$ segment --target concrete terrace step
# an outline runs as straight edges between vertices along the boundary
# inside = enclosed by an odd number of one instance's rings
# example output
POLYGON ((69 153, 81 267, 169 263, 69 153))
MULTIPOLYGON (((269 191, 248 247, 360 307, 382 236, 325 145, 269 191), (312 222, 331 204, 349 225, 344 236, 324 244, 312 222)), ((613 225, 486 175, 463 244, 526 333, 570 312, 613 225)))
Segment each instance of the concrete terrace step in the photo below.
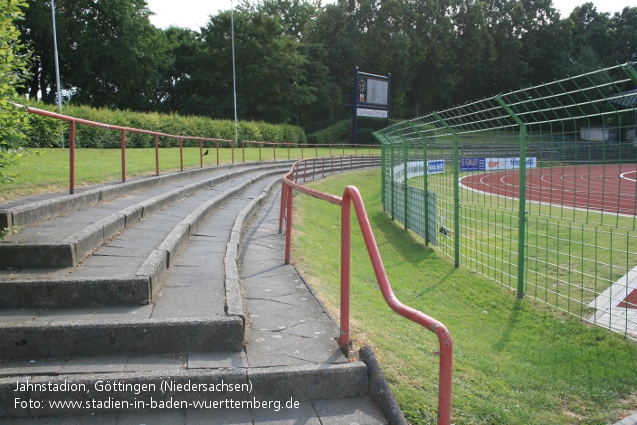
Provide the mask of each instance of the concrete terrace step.
POLYGON ((386 420, 378 409, 368 397, 340 399, 301 401, 292 408, 288 408, 287 403, 281 403, 279 409, 275 406, 237 409, 226 408, 216 409, 184 410, 176 410, 168 412, 158 412, 110 413, 85 416, 76 416, 59 418, 23 419, 7 420, 5 425, 56 425, 60 424, 69 425, 92 424, 97 423, 107 425, 137 425, 141 424, 170 425, 180 424, 187 425, 227 424, 240 425, 267 424, 346 425, 356 424, 361 425, 372 425, 387 424, 386 420))
POLYGON ((201 172, 173 175, 169 178, 156 177, 123 184, 112 189, 94 189, 78 195, 68 195, 12 207, 0 212, 0 217, 14 225, 28 226, 15 235, 8 235, 0 244, 0 268, 41 268, 74 267, 105 241, 127 228, 180 200, 225 181, 256 170, 266 170, 282 167, 286 164, 265 164, 251 167, 246 166, 211 170, 206 173, 201 172))
MULTIPOLYGON (((0 351, 7 357, 50 357, 153 353, 159 354, 196 351, 240 350, 244 338, 242 311, 226 313, 226 305, 242 305, 240 291, 225 283, 224 265, 226 250, 237 215, 236 211, 240 211, 253 203, 249 198, 256 198, 266 188, 271 188, 280 171, 274 170, 275 177, 256 182, 247 174, 246 181, 197 207, 196 211, 205 211, 220 198, 228 198, 227 192, 237 195, 236 188, 245 185, 244 198, 235 197, 219 208, 206 221, 199 212, 194 220, 177 235, 167 231, 176 224, 171 222, 166 232, 168 236, 158 250, 151 250, 147 259, 132 257, 134 267, 126 267, 125 262, 131 258, 118 258, 117 268, 134 272, 139 267, 152 275, 150 280, 153 296, 149 305, 122 307, 93 306, 82 308, 26 309, 16 313, 15 309, 0 310, 0 320, 6 322, 0 329, 0 351), (184 246, 181 256, 176 256, 189 234, 190 225, 194 239, 184 246), (163 279, 164 285, 161 296, 157 296, 163 279), (148 265, 149 259, 152 265, 157 264, 158 271, 148 265)), ((118 273, 109 266, 94 266, 90 273, 118 273)), ((73 290, 73 282, 67 282, 67 288, 60 286, 60 297, 73 290)), ((148 220, 162 219, 160 213, 148 220)), ((147 289, 142 300, 149 301, 147 289)), ((233 185, 232 180, 223 184, 233 185)))
POLYGON ((44 308, 98 305, 134 304, 148 301, 157 295, 160 279, 171 264, 184 241, 196 234, 199 223, 225 202, 249 189, 255 182, 273 175, 282 175, 283 168, 247 173, 196 193, 178 203, 168 206, 163 210, 126 228, 126 231, 108 241, 76 268, 64 268, 44 273, 38 270, 5 270, 0 280, 3 292, 0 302, 0 307, 39 307, 44 308))
MULTIPOLYGON (((361 362, 346 358, 337 347, 338 328, 295 269, 283 261, 283 235, 278 234, 280 192, 277 177, 266 177, 216 209, 182 245, 178 255, 175 250, 166 256, 170 266, 161 276, 162 288, 148 305, 92 306, 77 308, 4 309, 4 318, 0 317, 0 333, 7 321, 12 329, 21 317, 30 317, 24 326, 48 320, 56 331, 73 324, 76 328, 50 337, 49 348, 70 354, 54 356, 29 356, 19 353, 23 341, 14 336, 15 357, 0 362, 0 418, 9 424, 68 424, 101 423, 114 424, 285 423, 332 424, 405 424, 404 419, 391 400, 391 394, 369 350, 361 350, 361 362), (206 346, 206 341, 227 338, 229 334, 241 335, 237 347, 206 346), (100 322, 104 329, 103 335, 77 333, 83 326, 88 330, 91 322, 100 322), (225 319, 229 328, 216 334, 205 326, 216 319, 225 319), (50 405, 50 401, 82 403, 78 405, 50 405), (245 405, 212 405, 230 400, 245 405), (111 337, 116 332, 131 332, 126 336, 111 337), (195 402, 209 403, 201 408, 194 407, 195 402), (53 321, 51 315, 63 321, 53 321), (284 407, 290 401, 293 408, 284 407), (228 384, 240 385, 229 389, 228 384)), ((322 176, 324 171, 302 167, 299 180, 322 176)), ((101 270, 112 275, 110 265, 101 270)), ((7 338, 0 335, 0 344, 7 338)))

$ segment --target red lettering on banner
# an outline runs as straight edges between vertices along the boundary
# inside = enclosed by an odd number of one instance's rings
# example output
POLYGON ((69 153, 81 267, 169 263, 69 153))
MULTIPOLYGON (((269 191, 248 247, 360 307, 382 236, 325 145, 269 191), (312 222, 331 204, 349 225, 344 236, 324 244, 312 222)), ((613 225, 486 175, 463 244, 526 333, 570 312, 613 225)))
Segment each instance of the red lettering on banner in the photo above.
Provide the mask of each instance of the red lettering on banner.
POLYGON ((489 162, 488 166, 490 167, 488 168, 494 168, 498 167, 499 162, 489 162))

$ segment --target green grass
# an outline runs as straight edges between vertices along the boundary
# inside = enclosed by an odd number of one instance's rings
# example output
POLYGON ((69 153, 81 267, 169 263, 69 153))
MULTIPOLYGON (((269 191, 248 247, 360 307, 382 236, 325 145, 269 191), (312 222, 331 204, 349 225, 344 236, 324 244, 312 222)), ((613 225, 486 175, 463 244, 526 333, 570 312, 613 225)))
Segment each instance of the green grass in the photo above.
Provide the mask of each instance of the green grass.
MULTIPOLYGON (((37 193, 64 191, 69 189, 69 149, 52 148, 54 149, 33 149, 34 154, 23 158, 16 166, 8 167, 6 171, 18 175, 17 181, 9 184, 0 184, 0 201, 37 193)), ((121 151, 117 149, 83 149, 76 149, 76 186, 88 185, 113 181, 121 181, 121 151)), ((277 147, 276 152, 276 160, 308 158, 307 157, 347 154, 357 154, 379 153, 379 149, 353 149, 336 147, 332 149, 326 148, 297 148, 277 147)), ((152 148, 126 149, 126 158, 127 178, 143 175, 151 175, 155 173, 155 150, 152 148)), ((180 156, 178 148, 159 148, 160 173, 180 170, 180 156)), ((245 162, 274 160, 275 150, 271 147, 259 149, 253 147, 245 149, 245 162)), ((184 169, 190 169, 200 167, 199 147, 188 147, 184 149, 184 169)), ((219 164, 232 163, 232 149, 222 147, 219 151, 219 164)), ((203 147, 209 150, 209 154, 204 157, 204 166, 212 166, 217 164, 216 150, 212 147, 203 147)), ((234 153, 234 162, 243 162, 244 154, 241 148, 235 148, 234 153)))
MULTIPOLYGON (((347 185, 356 185, 362 193, 387 272, 397 297, 403 302, 443 322, 449 329, 454 341, 454 365, 452 423, 459 424, 598 424, 614 423, 637 408, 637 346, 614 334, 581 324, 577 319, 528 299, 517 301, 509 290, 465 268, 454 269, 451 261, 438 251, 425 247, 420 238, 405 230, 381 211, 379 169, 333 177, 311 184, 321 190, 340 195, 347 185)), ((372 344, 408 421, 414 424, 433 424, 436 417, 438 359, 433 353, 437 348, 436 336, 391 312, 381 297, 360 232, 354 230, 352 260, 352 322, 355 345, 372 344)), ((340 212, 338 207, 300 194, 295 199, 295 214, 293 247, 294 261, 332 311, 337 315, 340 259, 340 212)))

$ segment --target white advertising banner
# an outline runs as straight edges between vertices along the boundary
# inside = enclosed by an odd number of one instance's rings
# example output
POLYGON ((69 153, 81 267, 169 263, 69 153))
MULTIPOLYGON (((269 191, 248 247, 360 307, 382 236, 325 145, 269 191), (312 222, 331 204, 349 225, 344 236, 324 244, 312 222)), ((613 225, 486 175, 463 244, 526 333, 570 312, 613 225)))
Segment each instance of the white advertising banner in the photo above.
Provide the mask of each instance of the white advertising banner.
MULTIPOLYGON (((510 157, 508 158, 485 158, 485 170, 501 170, 520 169, 520 157, 510 157)), ((526 168, 528 169, 537 167, 537 157, 530 157, 526 159, 526 168)))

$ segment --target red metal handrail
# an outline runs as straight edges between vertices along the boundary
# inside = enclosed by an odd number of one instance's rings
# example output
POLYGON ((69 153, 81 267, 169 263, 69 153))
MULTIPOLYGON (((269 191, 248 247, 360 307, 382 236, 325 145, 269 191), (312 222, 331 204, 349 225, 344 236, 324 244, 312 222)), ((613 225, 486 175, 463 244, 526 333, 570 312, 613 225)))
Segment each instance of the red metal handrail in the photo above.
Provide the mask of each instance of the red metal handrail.
POLYGON ((330 150, 329 156, 332 156, 332 148, 340 148, 342 155, 345 155, 345 150, 346 148, 355 150, 355 155, 358 155, 358 150, 367 150, 371 156, 372 149, 381 149, 381 145, 359 144, 354 145, 342 144, 323 144, 309 145, 289 143, 283 143, 259 141, 243 140, 242 143, 242 150, 243 160, 245 163, 245 147, 247 143, 254 144, 259 147, 259 160, 262 161, 261 152, 262 146, 272 146, 274 154, 274 160, 276 160, 276 147, 286 147, 288 154, 288 161, 290 158, 290 147, 301 148, 301 159, 304 159, 304 150, 308 150, 315 149, 315 157, 318 157, 318 148, 329 148, 330 150))
POLYGON ((290 264, 291 254, 292 211, 293 189, 341 207, 341 304, 339 345, 346 354, 349 349, 349 332, 350 270, 351 249, 350 245, 351 225, 351 204, 353 203, 369 256, 383 297, 392 310, 404 317, 426 328, 437 335, 440 349, 436 354, 440 355, 439 374, 438 425, 449 425, 451 420, 452 366, 453 349, 451 337, 446 327, 440 322, 421 312, 401 303, 394 294, 387 276, 360 193, 356 187, 348 186, 341 197, 308 188, 298 184, 299 167, 302 162, 306 170, 308 160, 300 160, 295 163, 289 173, 284 176, 282 185, 281 208, 279 227, 281 232, 284 215, 286 219, 285 262, 290 264))
POLYGON ((183 158, 183 139, 200 140, 200 166, 203 167, 203 162, 201 148, 203 141, 212 141, 216 142, 217 156, 217 165, 219 165, 219 142, 223 142, 230 143, 232 148, 232 163, 234 163, 234 141, 232 140, 194 136, 175 135, 154 131, 107 124, 92 121, 69 116, 56 113, 19 104, 13 104, 18 107, 24 108, 30 113, 51 118, 67 121, 70 123, 69 148, 70 152, 70 193, 73 194, 75 190, 75 126, 79 124, 119 131, 121 132, 122 170, 122 181, 126 182, 126 158, 125 154, 126 144, 126 138, 125 133, 129 132, 152 135, 154 136, 155 155, 156 165, 156 175, 160 174, 159 161, 159 143, 158 139, 160 136, 179 140, 180 156, 180 170, 184 171, 183 158))

